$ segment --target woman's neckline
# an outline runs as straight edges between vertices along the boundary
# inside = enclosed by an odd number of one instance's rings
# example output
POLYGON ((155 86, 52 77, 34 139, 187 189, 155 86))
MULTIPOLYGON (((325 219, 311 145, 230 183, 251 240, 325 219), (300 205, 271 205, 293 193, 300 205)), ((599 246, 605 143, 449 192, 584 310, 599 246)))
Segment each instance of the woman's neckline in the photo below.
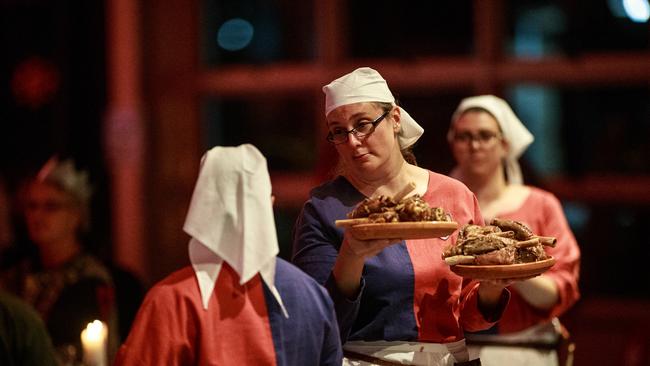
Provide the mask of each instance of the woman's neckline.
MULTIPOLYGON (((352 186, 364 197, 371 197, 381 195, 393 196, 399 192, 409 181, 413 181, 416 185, 415 190, 408 195, 419 194, 422 196, 428 191, 430 177, 430 173, 428 170, 415 166, 410 166, 416 169, 408 169, 412 172, 406 178, 402 177, 398 179, 401 183, 403 180, 403 184, 393 184, 392 189, 386 190, 386 184, 380 184, 374 189, 369 189, 373 192, 369 194, 364 193, 363 187, 358 187, 349 177, 343 176, 348 182, 352 186)), ((371 187, 373 185, 367 185, 371 187)))
POLYGON ((508 185, 499 196, 499 197, 488 204, 481 204, 480 207, 482 215, 488 223, 492 218, 511 213, 520 209, 525 203, 529 197, 532 191, 531 187, 523 185, 508 185))

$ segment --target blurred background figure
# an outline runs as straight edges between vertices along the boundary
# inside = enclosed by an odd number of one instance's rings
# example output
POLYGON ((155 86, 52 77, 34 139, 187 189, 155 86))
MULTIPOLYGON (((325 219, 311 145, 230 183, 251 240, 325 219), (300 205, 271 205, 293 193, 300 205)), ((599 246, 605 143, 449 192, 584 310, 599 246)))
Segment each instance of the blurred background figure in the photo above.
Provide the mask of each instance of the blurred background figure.
POLYGON ((494 218, 510 219, 522 222, 539 235, 557 237, 557 245, 553 248, 546 247, 547 254, 556 258, 556 264, 546 273, 528 280, 515 283, 511 287, 512 297, 500 322, 487 332, 468 336, 468 340, 490 343, 480 349, 480 357, 483 365, 519 364, 524 365, 558 365, 558 356, 552 347, 562 341, 562 329, 557 317, 566 312, 579 298, 578 283, 580 260, 580 250, 564 215, 559 200, 551 193, 535 187, 524 185, 518 159, 533 141, 533 137, 504 100, 492 95, 483 95, 463 99, 453 115, 448 138, 457 165, 450 174, 465 183, 476 195, 486 224, 494 218), (512 347, 513 342, 525 347, 512 347))
POLYGON ((33 306, 44 320, 62 363, 72 362, 81 358, 80 334, 89 322, 99 318, 109 325, 109 352, 116 349, 118 341, 117 316, 113 281, 109 270, 96 258, 88 253, 83 242, 83 234, 89 230, 89 208, 92 191, 86 172, 78 171, 71 160, 61 161, 54 156, 37 173, 24 184, 20 200, 28 238, 35 247, 36 255, 28 255, 29 251, 21 250, 25 255, 16 255, 11 258, 12 263, 6 263, 2 275, 2 285, 33 306))
POLYGON ((120 349, 115 365, 322 365, 341 366, 342 350, 333 304, 326 291, 311 278, 289 263, 276 257, 279 251, 273 214, 271 184, 265 157, 253 145, 245 144, 237 147, 215 147, 204 154, 183 231, 191 235, 188 248, 191 264, 169 275, 148 292, 125 344, 120 349))
POLYGON ((57 364, 52 343, 42 320, 36 311, 18 298, 0 289, 0 364, 4 366, 56 366, 57 364))

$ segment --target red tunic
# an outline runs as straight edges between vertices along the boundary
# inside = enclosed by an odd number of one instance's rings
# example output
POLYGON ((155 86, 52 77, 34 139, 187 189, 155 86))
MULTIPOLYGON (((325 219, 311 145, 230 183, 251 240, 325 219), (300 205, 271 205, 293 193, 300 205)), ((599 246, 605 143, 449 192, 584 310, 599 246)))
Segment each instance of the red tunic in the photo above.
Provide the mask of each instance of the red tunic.
POLYGON ((532 307, 515 290, 511 292, 511 299, 498 325, 500 333, 507 333, 521 330, 561 315, 577 301, 580 296, 578 286, 580 259, 580 250, 573 234, 570 229, 559 201, 554 195, 548 192, 531 186, 530 194, 520 207, 516 211, 500 213, 495 217, 517 220, 527 225, 535 234, 543 236, 552 236, 557 238, 556 248, 545 247, 546 253, 556 259, 556 264, 543 274, 554 280, 557 285, 559 293, 559 301, 550 311, 541 311, 532 307))
POLYGON ((244 285, 239 285, 239 277, 230 266, 224 263, 216 283, 214 292, 208 307, 209 311, 203 309, 199 289, 193 269, 189 266, 174 273, 152 288, 146 297, 137 315, 128 338, 120 350, 114 365, 276 365, 276 359, 261 278, 257 275, 244 285))

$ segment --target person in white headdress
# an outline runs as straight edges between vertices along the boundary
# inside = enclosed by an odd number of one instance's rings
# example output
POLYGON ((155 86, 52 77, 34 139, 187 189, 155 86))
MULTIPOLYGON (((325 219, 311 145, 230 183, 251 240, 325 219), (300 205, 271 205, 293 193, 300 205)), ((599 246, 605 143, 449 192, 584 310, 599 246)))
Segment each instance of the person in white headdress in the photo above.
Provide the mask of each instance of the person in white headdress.
POLYGON ((297 220, 294 233, 293 262, 327 288, 334 302, 346 356, 344 365, 397 364, 420 365, 449 365, 471 361, 464 343, 463 329, 476 330, 488 328, 498 320, 510 295, 502 283, 462 281, 441 258, 443 246, 456 241, 457 233, 445 237, 416 240, 389 239, 359 240, 349 231, 335 225, 335 220, 344 219, 363 198, 383 196, 393 197, 412 182, 415 186, 408 198, 417 195, 432 207, 441 207, 460 225, 468 223, 484 224, 476 198, 463 184, 446 176, 418 167, 411 148, 423 133, 423 128, 402 108, 398 107, 385 79, 375 70, 364 66, 324 86, 327 139, 337 151, 339 160, 339 176, 313 189, 297 220))
POLYGON ((332 302, 322 287, 288 262, 276 257, 279 251, 273 214, 271 185, 265 158, 253 145, 245 144, 235 147, 215 147, 205 153, 183 230, 190 235, 189 254, 191 265, 173 273, 158 283, 147 293, 126 341, 120 349, 115 365, 340 365, 343 356, 332 302))
POLYGON ((480 349, 482 365, 522 364, 531 365, 558 365, 557 353, 548 346, 561 341, 561 327, 557 318, 569 309, 579 298, 578 282, 580 261, 580 249, 563 213, 560 202, 552 193, 524 184, 518 160, 534 138, 515 114, 505 100, 492 95, 480 95, 463 99, 453 114, 448 136, 450 146, 457 165, 450 174, 466 184, 477 196, 485 221, 489 222, 495 217, 520 221, 538 235, 557 237, 555 248, 545 247, 547 254, 556 258, 556 264, 548 271, 537 277, 514 283, 511 287, 512 297, 500 322, 492 329, 486 334, 468 335, 468 340, 507 344, 503 346, 487 346, 480 349), (512 343, 530 343, 529 349, 511 347, 512 343), (546 349, 534 350, 535 346, 546 349))

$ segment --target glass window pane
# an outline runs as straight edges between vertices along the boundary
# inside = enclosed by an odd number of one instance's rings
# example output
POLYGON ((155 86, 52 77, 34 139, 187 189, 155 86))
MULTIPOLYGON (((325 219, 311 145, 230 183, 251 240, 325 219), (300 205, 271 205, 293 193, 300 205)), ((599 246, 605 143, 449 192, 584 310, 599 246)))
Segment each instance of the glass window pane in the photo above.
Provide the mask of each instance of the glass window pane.
POLYGON ((410 1, 407 6, 401 1, 382 1, 356 0, 349 1, 348 26, 350 38, 350 56, 357 57, 415 58, 444 55, 469 55, 472 51, 473 19, 472 2, 467 0, 455 1, 410 1))
POLYGON ((200 25, 202 60, 205 65, 210 66, 241 63, 264 64, 275 62, 312 60, 314 56, 313 4, 309 1, 267 0, 205 0, 202 4, 200 25))
POLYGON ((452 115, 462 98, 471 95, 471 90, 456 90, 452 91, 445 91, 409 93, 401 93, 398 98, 402 107, 424 128, 424 133, 413 148, 419 166, 443 174, 448 174, 455 164, 446 138, 452 115))
POLYGON ((620 260, 612 259, 619 253, 628 253, 636 258, 648 258, 650 254, 650 247, 647 240, 647 228, 650 217, 650 210, 647 205, 616 203, 599 204, 586 202, 585 206, 589 213, 588 219, 583 229, 575 231, 576 237, 581 247, 580 291, 584 297, 593 296, 618 296, 642 298, 648 298, 650 293, 650 281, 621 281, 622 278, 647 278, 647 266, 636 261, 620 260))
POLYGON ((575 87, 553 88, 536 85, 519 85, 508 90, 508 98, 517 114, 535 136, 535 141, 524 156, 525 160, 531 164, 535 171, 542 175, 565 175, 575 177, 600 174, 613 175, 646 175, 650 173, 650 149, 647 142, 650 135, 650 87, 575 87))
POLYGON ((309 171, 314 167, 317 153, 317 134, 314 130, 314 104, 311 98, 307 98, 284 96, 277 98, 266 96, 249 96, 244 99, 206 99, 203 104, 203 121, 204 141, 205 149, 216 145, 233 146, 245 143, 250 143, 256 146, 267 158, 270 171, 309 171))
POLYGON ((511 55, 525 57, 538 57, 546 55, 574 55, 612 51, 646 51, 650 47, 648 27, 648 21, 636 22, 623 9, 623 0, 593 1, 562 1, 510 0, 508 4, 506 35, 506 49, 511 55))
POLYGON ((574 88, 563 91, 564 106, 563 141, 567 151, 567 173, 572 175, 591 174, 610 174, 635 175, 650 174, 650 147, 648 143, 650 135, 650 87, 604 87, 598 89, 574 88))

